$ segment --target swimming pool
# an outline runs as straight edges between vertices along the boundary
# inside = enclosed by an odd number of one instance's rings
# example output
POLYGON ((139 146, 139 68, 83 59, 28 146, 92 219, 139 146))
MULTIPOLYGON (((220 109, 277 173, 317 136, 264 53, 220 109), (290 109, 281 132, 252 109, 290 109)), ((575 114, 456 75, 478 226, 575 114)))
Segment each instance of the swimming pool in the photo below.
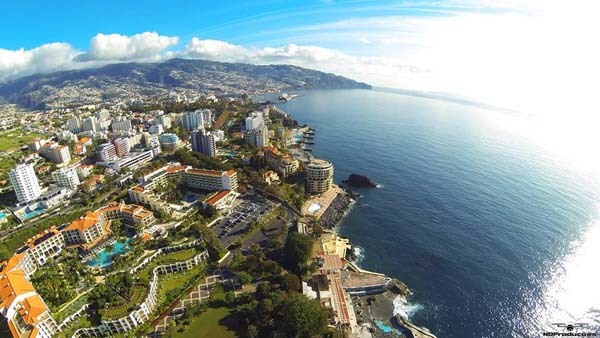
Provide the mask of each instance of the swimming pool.
POLYGON ((26 220, 33 218, 44 212, 44 209, 42 208, 36 208, 35 210, 29 211, 25 210, 24 214, 23 219, 26 220))
POLYGON ((390 326, 385 325, 382 321, 376 320, 375 323, 379 329, 385 333, 390 333, 394 331, 390 326))
POLYGON ((112 262, 115 256, 128 252, 130 248, 128 244, 130 240, 128 239, 124 242, 120 242, 118 241, 113 244, 112 250, 108 251, 106 248, 97 253, 95 257, 91 260, 87 262, 88 266, 104 268, 112 264, 112 262))

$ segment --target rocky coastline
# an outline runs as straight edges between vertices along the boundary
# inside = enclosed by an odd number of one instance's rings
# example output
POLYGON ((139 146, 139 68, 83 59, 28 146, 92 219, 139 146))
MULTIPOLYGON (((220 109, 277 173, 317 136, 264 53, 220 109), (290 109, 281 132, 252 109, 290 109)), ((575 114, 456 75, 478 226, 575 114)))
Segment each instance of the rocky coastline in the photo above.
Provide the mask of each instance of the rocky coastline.
POLYGON ((363 188, 377 188, 377 184, 373 183, 367 176, 351 173, 347 179, 342 181, 342 183, 343 183, 350 187, 363 188))
POLYGON ((345 190, 344 192, 337 195, 326 210, 319 219, 322 227, 329 229, 333 229, 339 224, 341 220, 350 208, 355 199, 354 195, 350 191, 345 190))
MULTIPOLYGON (((360 337, 383 338, 388 337, 405 338, 437 338, 425 328, 417 327, 408 320, 394 314, 395 306, 394 301, 397 297, 408 298, 412 293, 405 283, 394 278, 390 286, 384 293, 352 297, 358 320, 365 324, 369 332, 366 336, 360 335, 360 337), (385 333, 379 324, 383 324, 391 330, 385 333)), ((361 188, 377 188, 378 184, 373 183, 367 176, 352 174, 346 180, 342 181, 343 185, 339 186, 340 191, 319 219, 320 225, 337 233, 337 227, 343 218, 348 212, 360 195, 352 191, 350 187, 361 188)), ((352 249, 347 254, 345 258, 356 265, 355 245, 350 243, 352 249)))

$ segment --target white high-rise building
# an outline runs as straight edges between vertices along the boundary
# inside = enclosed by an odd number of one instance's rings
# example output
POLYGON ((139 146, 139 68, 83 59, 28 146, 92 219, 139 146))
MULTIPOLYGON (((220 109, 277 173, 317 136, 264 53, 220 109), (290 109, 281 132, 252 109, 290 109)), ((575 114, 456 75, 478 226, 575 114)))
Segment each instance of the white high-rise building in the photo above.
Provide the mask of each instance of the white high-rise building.
POLYGON ((149 131, 151 134, 156 135, 160 135, 165 132, 162 124, 156 124, 151 126, 150 125, 149 131))
POLYGON ((263 113, 261 112, 256 111, 249 114, 249 115, 245 120, 245 126, 246 130, 258 129, 259 128, 264 125, 263 113))
POLYGON ((172 125, 171 120, 172 119, 168 116, 162 115, 158 118, 159 124, 163 125, 164 129, 170 129, 172 125))
POLYGON ((98 149, 96 152, 97 156, 97 160, 100 162, 107 162, 115 160, 117 157, 116 153, 116 149, 114 145, 110 143, 106 143, 99 145, 98 149))
POLYGON ((123 116, 119 116, 112 120, 111 126, 113 131, 129 131, 132 129, 132 125, 130 120, 123 116))
POLYGON ((62 145, 55 143, 48 143, 41 147, 39 153, 46 158, 52 162, 56 164, 62 164, 70 161, 71 157, 70 152, 68 146, 62 145))
POLYGON ((159 139, 158 135, 148 134, 150 133, 144 133, 143 136, 144 142, 146 146, 147 147, 152 148, 161 146, 160 145, 159 139))
POLYGON ((212 126, 213 114, 211 110, 209 109, 206 109, 202 110, 204 126, 209 128, 212 126))
POLYGON ((251 146, 255 147, 260 148, 264 147, 268 145, 268 132, 267 128, 263 126, 256 129, 252 129, 247 131, 245 135, 245 143, 251 146))
POLYGON ((41 194, 41 189, 32 165, 24 164, 19 164, 8 173, 16 195, 20 203, 28 203, 38 198, 41 194))
POLYGON ((78 174, 76 168, 72 167, 66 167, 58 170, 54 171, 52 175, 58 186, 67 188, 72 190, 76 190, 80 182, 78 174))
POLYGON ((128 153, 130 153, 129 152, 131 148, 131 144, 129 138, 118 138, 112 141, 115 147, 115 152, 118 157, 122 157, 128 153))
POLYGON ((198 129, 202 129, 203 127, 203 123, 204 119, 202 111, 198 110, 194 111, 185 112, 182 117, 181 122, 182 127, 188 130, 192 131, 198 129))

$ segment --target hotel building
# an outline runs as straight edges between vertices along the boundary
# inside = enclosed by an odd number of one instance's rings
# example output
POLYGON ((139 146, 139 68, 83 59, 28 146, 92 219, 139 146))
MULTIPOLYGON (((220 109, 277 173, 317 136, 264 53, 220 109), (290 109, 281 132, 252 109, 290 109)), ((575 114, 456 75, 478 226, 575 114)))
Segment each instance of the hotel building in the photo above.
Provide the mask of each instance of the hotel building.
POLYGON ((326 160, 316 159, 312 159, 306 166, 306 189, 307 193, 312 194, 320 194, 327 191, 332 188, 333 184, 333 180, 334 170, 332 163, 326 160))
POLYGON ((284 178, 289 176, 298 171, 299 165, 299 161, 292 158, 290 155, 281 153, 277 147, 268 146, 264 148, 265 160, 267 165, 276 171, 284 177, 284 178))
MULTIPOLYGON (((237 174, 234 170, 224 171, 219 171, 199 169, 195 169, 190 166, 184 166, 177 163, 172 163, 147 174, 142 179, 142 183, 130 189, 128 193, 131 200, 135 203, 144 204, 155 210, 161 210, 168 211, 169 207, 167 203, 160 198, 160 191, 157 189, 167 183, 168 180, 175 179, 188 187, 210 191, 226 191, 235 192, 237 189, 237 174)), ((215 204, 219 200, 212 200, 215 204)), ((219 199, 227 196, 221 195, 219 199)))

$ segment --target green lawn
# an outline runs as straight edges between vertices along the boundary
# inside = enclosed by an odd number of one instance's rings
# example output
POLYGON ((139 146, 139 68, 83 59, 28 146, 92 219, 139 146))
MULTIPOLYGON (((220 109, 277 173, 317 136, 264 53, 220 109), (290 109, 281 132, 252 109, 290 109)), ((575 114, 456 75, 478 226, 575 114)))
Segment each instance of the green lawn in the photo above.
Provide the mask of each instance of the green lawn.
POLYGON ((219 324, 219 321, 228 315, 231 310, 224 307, 218 308, 210 308, 199 316, 191 319, 191 322, 184 332, 176 332, 170 336, 173 338, 233 338, 237 337, 236 333, 219 324))
POLYGON ((162 265, 178 262, 185 261, 194 257, 199 253, 195 248, 192 248, 165 254, 148 263, 148 265, 135 274, 145 280, 149 279, 153 269, 157 266, 162 265))
POLYGON ((43 135, 32 133, 27 133, 22 130, 13 130, 0 133, 0 152, 16 149, 26 144, 30 141, 35 138, 42 138, 43 135))

